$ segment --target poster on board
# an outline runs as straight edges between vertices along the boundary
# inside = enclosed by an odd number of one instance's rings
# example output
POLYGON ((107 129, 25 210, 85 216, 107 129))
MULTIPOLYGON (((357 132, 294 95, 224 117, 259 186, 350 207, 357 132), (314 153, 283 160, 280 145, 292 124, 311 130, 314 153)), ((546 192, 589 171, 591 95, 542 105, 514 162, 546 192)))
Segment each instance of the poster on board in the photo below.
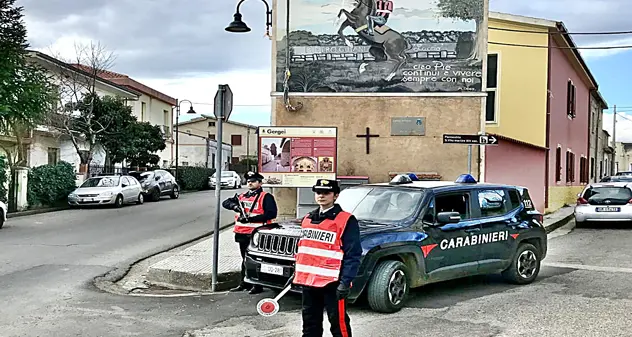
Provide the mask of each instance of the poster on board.
POLYGON ((259 153, 258 170, 264 177, 263 185, 275 185, 289 187, 312 187, 318 179, 336 180, 337 154, 337 127, 295 127, 271 126, 269 127, 259 127, 258 134, 259 153))
POLYGON ((329 92, 346 93, 369 92, 423 93, 432 92, 480 92, 482 88, 482 62, 486 55, 486 28, 484 21, 486 1, 479 0, 293 0, 290 5, 289 42, 287 38, 285 1, 278 2, 279 13, 284 13, 277 16, 276 73, 276 92, 283 92, 287 66, 292 74, 287 82, 289 92, 329 92))

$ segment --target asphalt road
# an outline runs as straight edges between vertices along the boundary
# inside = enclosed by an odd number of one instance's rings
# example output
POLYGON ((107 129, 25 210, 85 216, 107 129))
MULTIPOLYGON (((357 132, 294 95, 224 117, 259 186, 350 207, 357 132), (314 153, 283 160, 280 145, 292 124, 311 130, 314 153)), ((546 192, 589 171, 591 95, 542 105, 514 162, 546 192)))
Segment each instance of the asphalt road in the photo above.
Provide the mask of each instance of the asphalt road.
MULTIPOLYGON (((447 337, 470 336, 582 336, 632 336, 632 281, 632 227, 623 227, 615 229, 585 228, 571 230, 574 223, 549 235, 549 255, 538 279, 532 285, 518 286, 507 284, 498 276, 468 278, 429 286, 414 290, 407 308, 396 314, 377 314, 370 311, 365 304, 353 306, 350 313, 354 336, 443 336, 447 337)), ((284 297, 280 303, 282 312, 270 318, 237 315, 211 327, 190 331, 188 337, 255 336, 279 337, 286 336, 300 336, 301 317, 298 310, 299 300, 295 297, 284 297)), ((325 331, 328 331, 328 324, 325 318, 325 331)), ((216 320, 209 319, 209 324, 216 320)))
MULTIPOLYGON (((117 267, 128 265, 139 259, 208 232, 213 229, 214 213, 214 191, 182 194, 176 201, 165 196, 160 202, 148 202, 143 205, 132 205, 117 209, 112 208, 71 210, 21 217, 10 218, 0 232, 0 337, 17 336, 178 336, 188 327, 205 324, 206 320, 190 318, 180 323, 182 317, 188 317, 188 306, 198 306, 199 318, 205 317, 199 308, 210 305, 210 299, 150 299, 118 296, 101 292, 93 286, 92 279, 117 267)), ((231 212, 225 211, 222 221, 230 221, 231 212)), ((229 190, 222 193, 228 197, 236 192, 229 190)))
MULTIPOLYGON (((206 231, 210 225, 213 212, 211 193, 186 194, 179 199, 115 209, 68 211, 11 219, 0 233, 0 337, 25 336, 187 336, 191 337, 236 336, 300 336, 300 298, 294 295, 287 295, 281 301, 281 313, 265 319, 256 314, 256 304, 261 298, 274 296, 270 291, 257 295, 223 293, 207 296, 161 298, 124 296, 101 292, 91 284, 94 277, 172 244, 187 240, 206 231)), ((632 311, 632 247, 632 229, 562 229, 550 235, 548 258, 538 280, 529 286, 508 285, 496 276, 470 278, 424 287, 414 291, 407 307, 399 313, 388 315, 374 314, 363 304, 352 306, 351 315, 355 336, 551 336, 632 336, 632 320, 628 313, 632 311)))

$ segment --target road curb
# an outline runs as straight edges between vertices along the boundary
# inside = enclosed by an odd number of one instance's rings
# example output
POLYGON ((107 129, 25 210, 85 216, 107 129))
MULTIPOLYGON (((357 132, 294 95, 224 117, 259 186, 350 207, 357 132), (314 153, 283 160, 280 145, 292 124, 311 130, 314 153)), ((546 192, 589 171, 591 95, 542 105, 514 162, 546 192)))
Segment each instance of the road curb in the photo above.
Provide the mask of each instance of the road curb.
MULTIPOLYGON (((122 295, 133 295, 128 291, 124 290, 115 284, 125 277, 134 266, 148 259, 158 255, 181 247, 196 241, 209 237, 214 234, 214 230, 213 230, 175 245, 153 251, 149 254, 129 264, 122 264, 101 275, 95 277, 92 281, 93 286, 102 291, 122 295)), ((220 232, 225 229, 234 225, 234 221, 224 225, 220 225, 219 230, 220 232)))
POLYGON ((551 225, 547 226, 545 224, 545 229, 547 234, 548 234, 565 225, 573 218, 574 214, 574 212, 563 218, 552 223, 551 225))
POLYGON ((7 213, 7 218, 12 218, 26 216, 39 214, 67 210, 71 208, 67 206, 62 206, 60 207, 56 207, 37 209, 30 210, 17 212, 11 212, 7 213))

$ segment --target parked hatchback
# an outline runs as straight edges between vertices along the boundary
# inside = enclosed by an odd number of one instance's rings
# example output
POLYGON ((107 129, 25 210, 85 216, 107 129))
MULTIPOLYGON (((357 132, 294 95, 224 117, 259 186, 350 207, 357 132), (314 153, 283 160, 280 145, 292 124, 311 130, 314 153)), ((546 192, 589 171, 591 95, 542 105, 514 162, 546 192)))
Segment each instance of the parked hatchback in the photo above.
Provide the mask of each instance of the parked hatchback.
POLYGON ((117 207, 121 207, 127 203, 132 203, 143 204, 144 198, 140 183, 134 177, 128 176, 102 176, 89 178, 83 182, 81 186, 68 195, 68 202, 70 206, 93 205, 113 205, 117 207))
POLYGON ((141 184, 143 192, 149 200, 158 201, 163 196, 169 195, 173 199, 177 199, 179 196, 179 186, 174 176, 167 171, 163 170, 156 170, 152 171, 143 172, 135 171, 130 172, 129 175, 135 177, 141 184))
POLYGON ((609 182, 607 183, 597 183, 589 184, 578 196, 575 214, 576 225, 580 226, 588 222, 605 222, 628 221, 632 220, 632 193, 631 182, 609 182))

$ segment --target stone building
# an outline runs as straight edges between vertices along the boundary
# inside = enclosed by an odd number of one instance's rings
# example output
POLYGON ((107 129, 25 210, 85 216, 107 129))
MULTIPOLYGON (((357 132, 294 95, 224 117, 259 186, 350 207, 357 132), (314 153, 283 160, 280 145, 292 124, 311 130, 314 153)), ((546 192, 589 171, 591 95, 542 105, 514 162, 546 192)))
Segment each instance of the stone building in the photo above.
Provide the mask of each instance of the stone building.
POLYGON ((607 158, 606 154, 609 144, 608 140, 609 134, 603 130, 603 112, 609 108, 599 91, 592 91, 590 98, 590 136, 589 141, 590 173, 589 182, 598 182, 604 175, 604 162, 607 158))

